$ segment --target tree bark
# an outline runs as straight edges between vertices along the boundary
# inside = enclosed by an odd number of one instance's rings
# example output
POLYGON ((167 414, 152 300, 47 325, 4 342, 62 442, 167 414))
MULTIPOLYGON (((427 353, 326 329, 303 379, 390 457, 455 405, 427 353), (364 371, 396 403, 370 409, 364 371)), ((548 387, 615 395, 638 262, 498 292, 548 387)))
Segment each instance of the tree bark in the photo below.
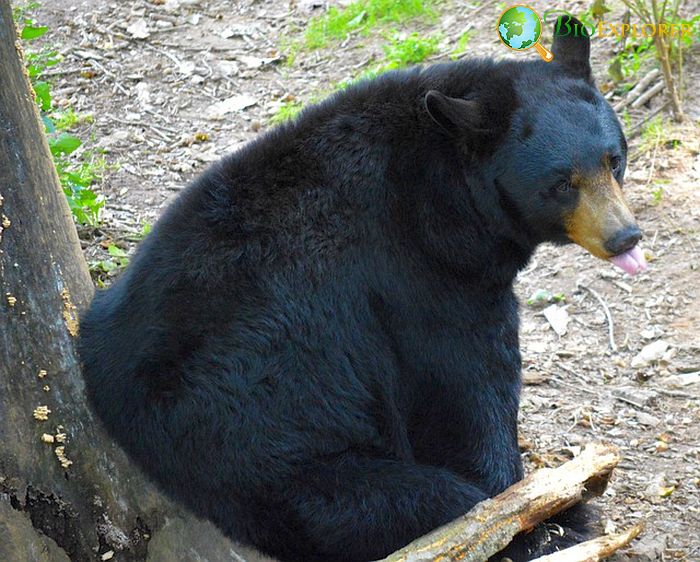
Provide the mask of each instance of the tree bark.
POLYGON ((78 329, 78 313, 90 300, 93 289, 66 200, 61 190, 26 74, 8 0, 0 1, 0 389, 0 559, 16 562, 43 560, 95 561, 102 558, 128 561, 194 559, 216 562, 228 560, 260 560, 256 555, 244 554, 212 526, 185 514, 158 493, 101 430, 87 405, 74 344, 78 329))

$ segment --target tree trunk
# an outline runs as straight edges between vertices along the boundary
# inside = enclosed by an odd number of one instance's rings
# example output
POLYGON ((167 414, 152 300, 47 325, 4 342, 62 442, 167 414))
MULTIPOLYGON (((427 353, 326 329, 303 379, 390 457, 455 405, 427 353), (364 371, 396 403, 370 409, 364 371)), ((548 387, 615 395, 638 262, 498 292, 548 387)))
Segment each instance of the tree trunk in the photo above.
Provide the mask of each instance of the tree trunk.
POLYGON ((14 561, 159 560, 260 560, 256 555, 244 554, 212 526, 185 514, 161 496, 129 462, 123 453, 107 438, 88 409, 73 343, 78 329, 78 312, 89 302, 93 289, 70 213, 58 181, 24 67, 8 0, 0 0, 0 467, 0 560, 14 561))

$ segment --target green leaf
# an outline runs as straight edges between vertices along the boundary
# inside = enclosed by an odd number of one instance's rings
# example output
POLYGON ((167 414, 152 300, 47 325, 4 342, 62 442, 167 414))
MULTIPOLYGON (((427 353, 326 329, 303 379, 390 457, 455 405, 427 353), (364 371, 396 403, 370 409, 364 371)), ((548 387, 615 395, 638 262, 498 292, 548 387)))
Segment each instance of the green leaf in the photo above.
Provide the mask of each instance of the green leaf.
POLYGON ((50 150, 52 154, 69 154, 75 151, 81 144, 81 140, 74 136, 66 134, 61 134, 56 138, 49 141, 50 150))
POLYGON ((42 36, 48 31, 48 26, 40 26, 26 25, 22 30, 21 34, 21 38, 25 40, 32 40, 42 36))
POLYGON ((53 50, 51 51, 47 51, 42 53, 46 66, 54 66, 59 63, 61 59, 59 55, 58 51, 53 50))
POLYGON ((27 67, 28 74, 30 78, 34 78, 41 74, 43 71, 45 67, 44 65, 34 65, 32 64, 27 67))
POLYGON ((350 20, 347 24, 348 28, 353 28, 361 24, 363 20, 364 20, 367 14, 365 10, 362 10, 357 16, 350 20))
POLYGON ((594 1, 590 9, 593 17, 597 20, 602 19, 605 14, 611 11, 609 7, 605 5, 605 0, 594 0, 594 1))
POLYGON ((608 68, 608 72, 610 76, 614 82, 619 82, 624 80, 624 76, 621 59, 617 57, 613 59, 608 68))
POLYGON ((46 132, 49 133, 54 133, 55 131, 55 127, 53 122, 52 119, 45 115, 42 115, 42 120, 44 124, 46 132))
POLYGON ((122 249, 114 245, 109 245, 107 249, 108 252, 110 256, 121 258, 125 258, 127 256, 126 252, 122 249))
POLYGON ((48 111, 51 107, 51 101, 52 101, 50 89, 50 83, 43 81, 39 81, 35 83, 34 82, 33 86, 37 99, 39 106, 43 111, 48 111))
POLYGON ((100 270, 106 273, 113 271, 118 268, 118 264, 111 260, 102 260, 94 264, 95 268, 100 270))
POLYGON ((90 186, 94 179, 90 176, 85 176, 72 172, 65 172, 64 175, 67 180, 77 188, 86 187, 90 186))
POLYGON ((78 198, 83 206, 92 206, 98 197, 96 193, 91 190, 87 189, 82 189, 79 193, 80 197, 78 198))

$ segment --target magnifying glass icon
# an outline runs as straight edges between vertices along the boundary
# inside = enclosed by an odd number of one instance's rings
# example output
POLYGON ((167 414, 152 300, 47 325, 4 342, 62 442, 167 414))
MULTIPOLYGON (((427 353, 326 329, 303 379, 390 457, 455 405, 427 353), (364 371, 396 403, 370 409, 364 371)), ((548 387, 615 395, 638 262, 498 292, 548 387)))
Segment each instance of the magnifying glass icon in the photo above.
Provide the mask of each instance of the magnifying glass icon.
POLYGON ((533 47, 545 62, 551 62, 554 57, 553 53, 539 43, 542 29, 540 17, 533 9, 525 5, 514 5, 504 11, 497 24, 497 32, 502 42, 508 47, 514 50, 523 51, 533 47))

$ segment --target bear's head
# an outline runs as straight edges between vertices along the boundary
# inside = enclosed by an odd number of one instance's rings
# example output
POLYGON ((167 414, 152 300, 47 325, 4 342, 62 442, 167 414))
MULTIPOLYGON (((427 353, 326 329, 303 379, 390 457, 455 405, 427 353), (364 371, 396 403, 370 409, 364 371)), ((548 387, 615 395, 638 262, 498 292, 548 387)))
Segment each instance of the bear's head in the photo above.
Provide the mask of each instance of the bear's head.
POLYGON ((632 275, 647 267, 638 244, 641 233, 623 197, 622 188, 627 156, 627 144, 616 114, 594 85, 591 75, 589 37, 574 30, 583 28, 575 18, 567 18, 568 26, 562 26, 558 34, 556 25, 553 44, 554 62, 528 62, 507 67, 512 73, 507 82, 510 92, 503 93, 501 99, 507 101, 515 96, 515 103, 503 103, 502 112, 491 101, 486 102, 482 95, 451 97, 437 91, 427 92, 425 106, 431 118, 452 135, 465 141, 472 150, 489 141, 489 134, 498 134, 498 140, 480 162, 479 184, 489 189, 501 212, 498 219, 507 223, 511 234, 526 239, 534 245, 547 241, 561 244, 574 242, 598 257, 610 261, 632 275), (490 129, 490 123, 499 121, 506 122, 501 131, 490 129))

